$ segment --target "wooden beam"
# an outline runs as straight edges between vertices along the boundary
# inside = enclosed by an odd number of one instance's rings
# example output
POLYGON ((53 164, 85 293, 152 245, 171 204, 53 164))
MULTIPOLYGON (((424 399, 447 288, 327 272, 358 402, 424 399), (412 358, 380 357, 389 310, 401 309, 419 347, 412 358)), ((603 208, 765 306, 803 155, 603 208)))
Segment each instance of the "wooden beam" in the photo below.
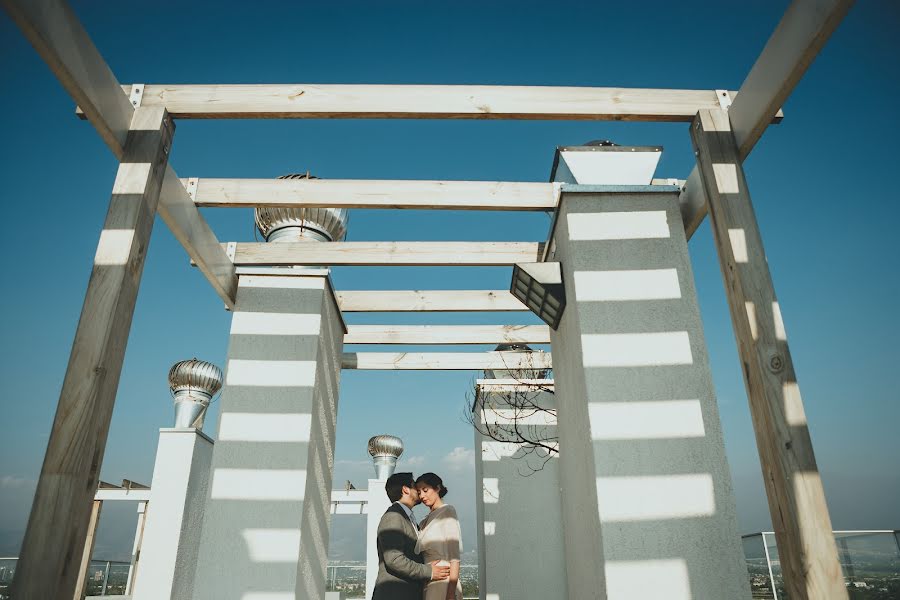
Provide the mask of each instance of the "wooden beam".
POLYGON ((160 216, 206 278, 228 309, 233 309, 237 290, 237 278, 234 265, 206 221, 199 212, 192 199, 175 171, 169 166, 166 171, 158 209, 160 216))
POLYGON ((149 502, 151 495, 151 489, 133 489, 131 490, 119 488, 109 489, 99 488, 94 495, 95 500, 110 501, 126 501, 149 502))
MULTIPOLYGON (((745 160, 779 109, 785 102, 809 66, 852 6, 854 0, 793 0, 753 66, 728 110, 741 161, 745 160)), ((680 201, 688 239, 693 235, 707 213, 706 195, 695 166, 689 177, 680 201)))
POLYGON ((94 500, 91 505, 89 520, 87 530, 87 534, 85 539, 76 580, 74 593, 72 596, 73 600, 84 600, 86 593, 86 587, 88 576, 87 572, 91 562, 96 538, 96 533, 103 503, 101 500, 94 500))
POLYGON ((848 598, 838 558, 823 487, 816 462, 782 318, 741 162, 742 158, 726 112, 720 110, 700 112, 691 129, 700 175, 708 199, 711 222, 735 332, 754 426, 786 590, 791 599, 848 598))
POLYGON ((342 363, 342 369, 377 370, 485 370, 548 369, 552 367, 550 353, 528 353, 503 351, 504 352, 485 352, 465 353, 461 352, 441 353, 380 353, 376 352, 344 353, 342 363))
POLYGON ((784 104, 810 65, 851 8, 855 0, 793 0, 745 79, 729 110, 732 131, 737 142, 741 160, 745 159, 760 138, 775 114, 784 104))
MULTIPOLYGON (((558 204, 562 184, 530 182, 452 181, 293 179, 233 179, 194 178, 181 180, 199 207, 241 208, 266 207, 293 208, 322 207, 365 209, 417 209, 523 211, 553 211, 558 204)), ((656 178, 652 180, 652 185, 684 186, 685 180, 656 178)))
POLYGON ((544 325, 432 325, 416 326, 394 325, 348 325, 348 332, 344 337, 344 344, 408 344, 412 345, 427 344, 496 344, 505 343, 550 344, 549 328, 544 325))
MULTIPOLYGON (((62 0, 0 0, 0 2, 51 69, 66 90, 78 104, 116 158, 121 159, 126 136, 135 109, 129 98, 130 87, 120 85, 68 4, 62 0)), ((191 199, 179 184, 176 172, 169 167, 159 206, 160 215, 228 307, 233 307, 237 279, 230 261, 191 199)))
POLYGON ((137 512, 138 516, 133 546, 132 556, 129 567, 124 594, 128 596, 132 595, 133 588, 136 582, 137 572, 140 565, 140 558, 145 527, 148 501, 142 501, 138 503, 137 512))
POLYGON ((341 312, 481 312, 504 311, 528 311, 527 307, 516 298, 507 290, 430 290, 380 291, 340 291, 335 293, 341 312))
POLYGON ((543 243, 531 242, 337 242, 323 243, 286 242, 282 243, 237 243, 234 264, 238 266, 263 266, 286 265, 328 266, 507 266, 522 262, 539 262, 543 243))
POLYGON ((76 103, 83 109, 84 116, 89 120, 117 158, 121 158, 134 109, 129 99, 129 91, 122 88, 68 4, 61 0, 0 0, 1 4, 76 103))
POLYGON ((200 207, 245 207, 266 206, 288 208, 315 207, 353 208, 432 209, 524 211, 553 211, 558 203, 559 184, 546 183, 459 181, 347 180, 312 179, 196 179, 183 182, 195 181, 194 201, 200 207))
POLYGON ((86 535, 120 375, 146 255, 175 127, 163 108, 136 109, 115 182, 108 212, 97 250, 30 516, 14 581, 12 595, 17 598, 69 598, 74 594, 82 547, 86 535))
MULTIPOLYGON (((175 118, 196 119, 279 118, 494 119, 537 120, 591 120, 688 122, 699 109, 719 107, 717 90, 644 89, 638 88, 530 86, 283 84, 234 84, 188 85, 145 84, 142 103, 146 106, 165 106, 175 118)), ((131 85, 122 88, 130 92, 131 85)))

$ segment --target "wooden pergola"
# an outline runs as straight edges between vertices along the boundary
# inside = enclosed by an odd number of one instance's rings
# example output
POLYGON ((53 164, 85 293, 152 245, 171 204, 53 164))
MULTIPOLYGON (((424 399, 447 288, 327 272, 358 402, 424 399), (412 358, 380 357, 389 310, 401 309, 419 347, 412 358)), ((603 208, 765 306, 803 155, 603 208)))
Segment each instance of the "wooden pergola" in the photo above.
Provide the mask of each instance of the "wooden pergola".
MULTIPOLYGON (((168 162, 176 119, 343 118, 432 119, 522 119, 657 121, 689 123, 698 164, 685 180, 659 182, 681 185, 681 210, 688 238, 710 214, 742 364, 786 588, 793 599, 847 598, 828 513, 782 321, 741 164, 769 125, 781 119, 780 108, 851 6, 853 0, 794 0, 738 91, 553 87, 354 85, 204 85, 120 84, 67 3, 62 0, 1 0, 4 7, 120 162, 98 247, 26 533, 14 587, 15 598, 71 598, 75 592, 122 364, 152 226, 157 212, 225 304, 234 307, 239 269, 277 265, 509 265, 542 261, 544 244, 529 242, 336 242, 325 244, 221 243, 199 212, 198 207, 322 207, 457 210, 555 211, 560 197, 559 183, 444 181, 281 180, 181 178, 168 162)), ((341 311, 528 311, 508 290, 337 291, 341 311)), ((406 326, 350 325, 345 344, 444 344, 549 343, 547 326, 406 326)), ((461 369, 516 368, 515 355, 494 352, 398 354, 358 352, 343 355, 344 369, 461 369)))

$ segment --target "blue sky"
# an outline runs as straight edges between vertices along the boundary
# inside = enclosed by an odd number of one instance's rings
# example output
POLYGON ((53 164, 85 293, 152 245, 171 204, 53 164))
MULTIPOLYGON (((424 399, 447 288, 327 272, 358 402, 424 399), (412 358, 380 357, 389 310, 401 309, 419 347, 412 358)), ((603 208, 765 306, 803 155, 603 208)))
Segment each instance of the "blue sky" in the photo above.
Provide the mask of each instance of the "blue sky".
MULTIPOLYGON (((791 344, 834 526, 844 528, 900 528, 899 401, 896 380, 900 338, 896 168, 900 86, 900 8, 889 0, 868 0, 854 8, 788 100, 783 124, 770 128, 745 165, 791 344)), ((684 2, 626 3, 499 2, 283 3, 73 3, 76 11, 121 83, 450 83, 737 89, 782 14, 787 2, 684 2)), ((0 299, 0 556, 18 552, 117 164, 88 123, 75 119, 72 102, 7 17, 0 15, 0 111, 5 115, 0 152, 4 224, 0 245, 5 260, 0 299)), ((182 177, 270 177, 307 169, 324 178, 546 181, 555 147, 605 137, 627 145, 664 145, 658 176, 686 178, 694 163, 686 124, 470 121, 300 120, 296 121, 178 121, 171 162, 182 177)), ((158 428, 170 424, 172 412, 165 376, 171 363, 194 355, 223 365, 230 316, 163 224, 157 221, 146 265, 102 471, 103 479, 150 481, 158 428)), ((351 479, 360 486, 372 472, 364 444, 373 433, 394 433, 404 438, 411 470, 445 473, 468 533, 474 531, 472 432, 461 416, 475 373, 345 372, 342 381, 335 484, 351 479)), ((753 434, 715 252, 706 222, 690 244, 743 533, 770 527, 753 434)), ((353 211, 349 240, 544 240, 549 220, 543 214, 353 211)), ((499 268, 341 268, 333 274, 338 289, 502 288, 508 285, 510 271, 499 268)), ((349 323, 530 323, 528 315, 349 315, 349 323)), ((112 558, 129 553, 133 508, 106 508, 97 553, 112 558)), ((218 209, 204 211, 220 240, 253 240, 251 211, 218 209)), ((333 542, 336 553, 362 548, 362 524, 347 522, 333 542)))

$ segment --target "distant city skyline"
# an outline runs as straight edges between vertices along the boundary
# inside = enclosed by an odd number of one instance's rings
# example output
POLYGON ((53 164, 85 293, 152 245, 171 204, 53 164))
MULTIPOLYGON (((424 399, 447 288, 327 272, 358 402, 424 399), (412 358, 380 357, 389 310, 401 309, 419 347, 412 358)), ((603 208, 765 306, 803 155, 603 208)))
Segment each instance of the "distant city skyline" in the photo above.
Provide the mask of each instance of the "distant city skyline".
MULTIPOLYGON (((889 175, 896 169, 898 71, 900 8, 888 0, 857 3, 787 102, 784 123, 770 129, 745 165, 792 349, 835 529, 900 528, 899 401, 894 373, 900 361, 896 230, 900 209, 889 175)), ((509 84, 737 89, 783 12, 782 3, 727 3, 727 10, 708 11, 709 2, 610 5, 519 3, 421 5, 416 3, 321 5, 223 3, 210 7, 160 2, 137 10, 76 1, 73 7, 121 82, 173 83, 258 82, 509 84)), ((0 394, 4 417, 0 437, 0 556, 16 556, 21 542, 117 163, 88 124, 74 117, 74 104, 4 12, 0 19, 0 69, 9 92, 0 96, 0 107, 8 117, 0 152, 6 226, 0 244, 7 261, 0 303, 0 394)), ((555 147, 605 137, 623 144, 665 146, 657 176, 685 178, 694 164, 686 123, 462 122, 363 120, 178 122, 171 160, 183 177, 269 177, 306 170, 327 178, 546 181, 555 147)), ((158 430, 173 420, 165 376, 172 363, 193 356, 224 366, 230 316, 162 222, 155 224, 101 475, 112 483, 126 478, 150 484, 158 430)), ((466 551, 474 550, 474 434, 463 416, 476 372, 343 372, 334 476, 336 489, 348 479, 361 488, 375 474, 364 447, 369 436, 386 432, 403 438, 406 448, 398 469, 441 473, 460 512, 466 551)), ((689 244, 743 533, 771 528, 755 442, 717 261, 706 222, 689 244)), ((545 240, 550 219, 542 214, 356 210, 350 218, 349 240, 545 240)), ((502 289, 509 284, 509 268, 340 268, 332 271, 336 289, 502 289)), ((135 506, 104 506, 95 554, 112 559, 130 555, 135 506)), ((349 323, 537 323, 530 314, 346 315, 349 323)), ((251 210, 203 210, 220 241, 254 239, 251 210)), ((351 524, 334 520, 331 557, 350 556, 365 543, 351 524)), ((214 436, 219 407, 214 402, 205 429, 214 436)))

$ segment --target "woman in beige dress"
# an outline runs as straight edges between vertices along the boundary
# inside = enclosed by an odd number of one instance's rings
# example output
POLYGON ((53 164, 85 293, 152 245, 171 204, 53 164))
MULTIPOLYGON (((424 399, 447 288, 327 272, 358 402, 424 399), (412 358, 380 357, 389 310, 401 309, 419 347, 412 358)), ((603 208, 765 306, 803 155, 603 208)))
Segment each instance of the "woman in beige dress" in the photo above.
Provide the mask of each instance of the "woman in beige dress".
POLYGON ((419 525, 420 530, 416 551, 422 553, 425 564, 435 561, 442 561, 450 566, 449 580, 428 582, 424 590, 424 600, 462 600, 462 588, 459 580, 460 560, 462 549, 460 526, 455 508, 442 500, 448 491, 440 477, 433 473, 425 473, 415 481, 421 502, 431 510, 419 525))

